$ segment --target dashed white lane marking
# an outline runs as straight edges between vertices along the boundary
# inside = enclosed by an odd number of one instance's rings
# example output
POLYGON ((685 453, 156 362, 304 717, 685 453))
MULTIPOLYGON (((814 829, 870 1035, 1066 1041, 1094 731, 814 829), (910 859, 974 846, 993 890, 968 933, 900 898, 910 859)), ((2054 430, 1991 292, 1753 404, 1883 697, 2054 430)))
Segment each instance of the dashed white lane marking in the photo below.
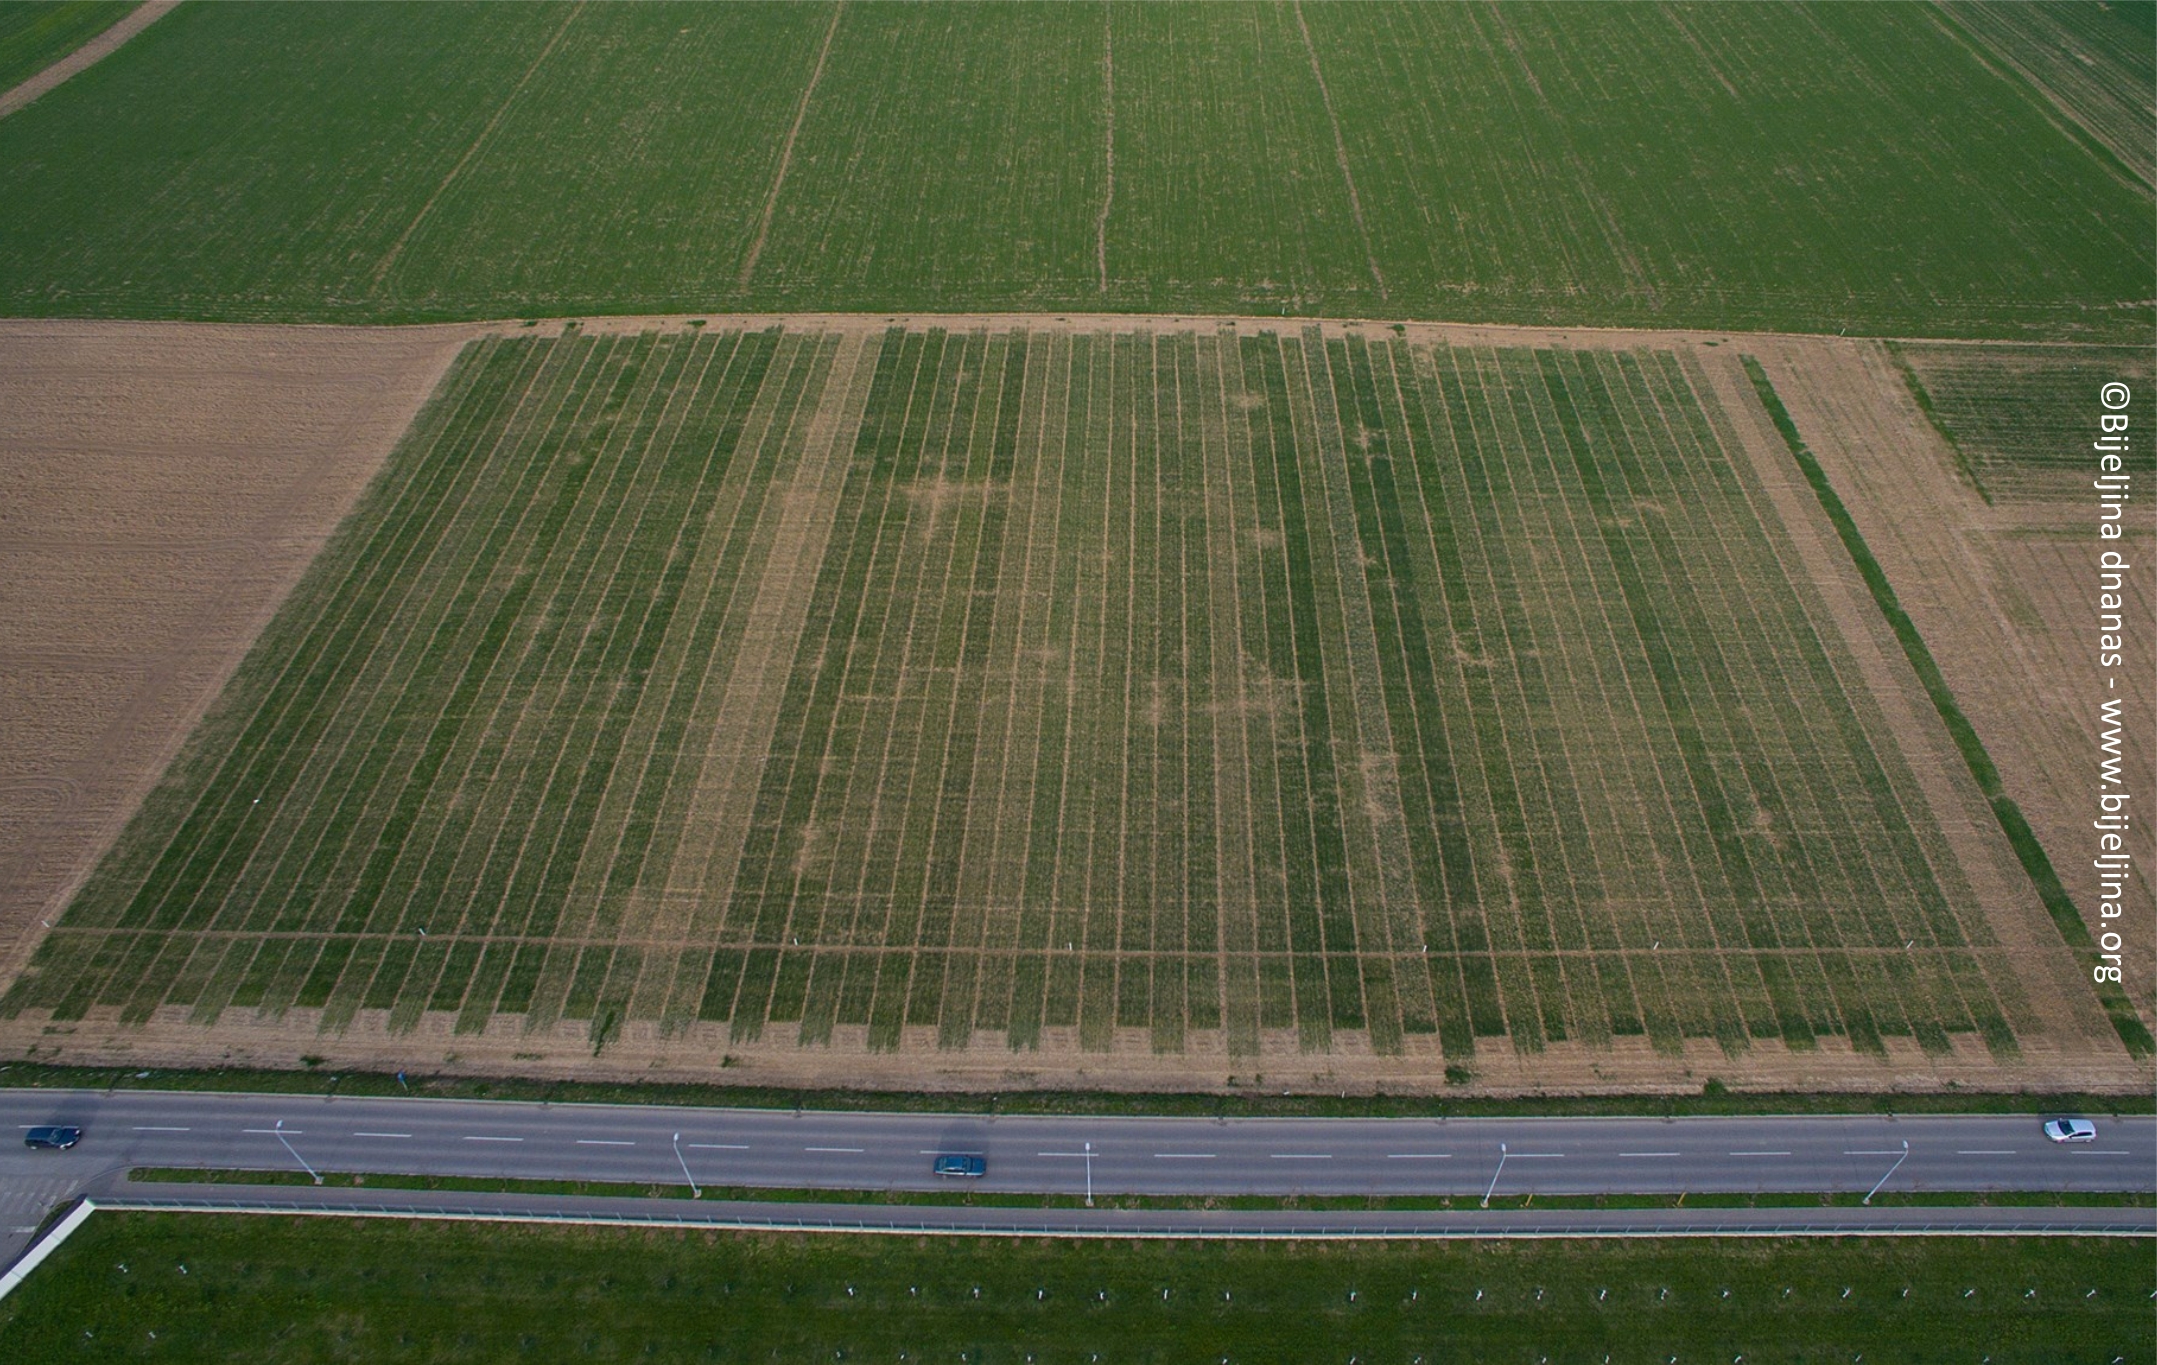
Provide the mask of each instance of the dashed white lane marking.
POLYGON ((357 1138, 392 1139, 410 1139, 413 1135, 409 1133, 378 1132, 372 1131, 357 1131, 352 1135, 357 1138))
POLYGON ((1332 1160, 1332 1154, 1282 1153, 1272 1153, 1270 1159, 1285 1160, 1332 1160))
POLYGON ((2012 1149, 1960 1149, 1955 1154, 1960 1155, 1977 1155, 1994 1156, 2015 1155, 2016 1151, 2012 1149))
POLYGON ((849 1154, 862 1154, 865 1149, 854 1147, 804 1146, 804 1152, 849 1154))
POLYGON ((1155 1159, 1174 1159, 1207 1160, 1216 1159, 1217 1154, 1211 1153, 1176 1152, 1153 1153, 1155 1159))
POLYGON ((1658 1151, 1656 1152, 1621 1152, 1617 1155, 1622 1158, 1677 1158, 1682 1154, 1675 1151, 1658 1151))
POLYGON ((523 1137, 493 1136, 476 1136, 466 1135, 462 1140, 468 1141, 491 1142, 507 1142, 511 1143, 524 1141, 523 1137))
POLYGON ((1789 1151, 1733 1151, 1728 1154, 1733 1157, 1786 1157, 1793 1154, 1789 1151))
POLYGON ((281 1132, 287 1136, 302 1135, 305 1130, 287 1129, 254 1129, 250 1128, 241 1130, 243 1134, 275 1135, 281 1132))
POLYGON ((1865 1150, 1844 1150, 1843 1155, 1866 1156, 1898 1156, 1903 1154, 1901 1149, 1893 1149, 1875 1150, 1867 1149, 1865 1150))
POLYGON ((634 1141, 626 1140, 576 1139, 576 1145, 635 1146, 634 1141))
POLYGON ((1536 1159, 1562 1159, 1565 1154, 1559 1153, 1508 1153, 1508 1159, 1513 1160, 1536 1159))
POLYGON ((134 1126, 133 1131, 142 1132, 190 1132, 191 1128, 183 1127, 143 1125, 134 1126))
POLYGON ((683 1146, 691 1149, 710 1150, 749 1150, 748 1144, 714 1143, 687 1143, 683 1146))
POLYGON ((2073 1152, 2069 1155, 2084 1156, 2130 1156, 2136 1154, 2125 1150, 2111 1150, 2086 1150, 2073 1152))
POLYGON ((1068 1157, 1075 1158, 1098 1154, 1091 1153, 1084 1151, 1039 1151, 1036 1156, 1043 1157, 1068 1157))
POLYGON ((1427 1153, 1403 1153, 1387 1154, 1386 1159, 1451 1159, 1451 1153, 1427 1153))

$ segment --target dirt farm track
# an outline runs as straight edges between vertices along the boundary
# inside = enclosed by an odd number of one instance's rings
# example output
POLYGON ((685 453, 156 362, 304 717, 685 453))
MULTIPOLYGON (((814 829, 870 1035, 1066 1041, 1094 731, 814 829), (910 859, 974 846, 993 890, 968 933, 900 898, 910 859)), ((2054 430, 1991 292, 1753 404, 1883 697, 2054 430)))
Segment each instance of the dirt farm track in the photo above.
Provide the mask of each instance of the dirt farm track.
MULTIPOLYGON (((1757 359, 1843 501, 2078 904, 2090 904, 2083 830, 2095 721, 2083 712, 2088 525, 2079 502, 1981 498, 1955 476, 1955 455, 1909 397, 1892 351, 1878 342, 1807 337, 1178 318, 709 316, 707 335, 778 327, 826 339, 840 373, 860 343, 935 328, 956 335, 1303 334, 1306 346, 1344 338, 1493 353, 1669 353, 1689 376, 1722 448, 1741 452, 1782 561, 1830 626, 1838 675, 1878 734, 1892 734, 1908 802, 1924 810, 1996 971, 2013 977, 2012 1048, 1958 1031, 1944 1048, 1893 1035, 1873 1051, 1827 1036, 1814 1046, 1577 1035, 1529 1048, 1479 1036, 1468 1086, 1487 1093, 1694 1089, 1707 1079, 1774 1089, 2144 1088, 2148 1066, 2125 1052, 1808 484, 1755 395, 1740 355, 1757 359)), ((563 336, 563 323, 364 328, 0 321, 0 990, 22 973, 268 624, 474 339, 563 336)), ((628 1018, 612 1036, 571 1017, 537 1027, 507 1012, 473 1026, 438 1008, 393 1021, 387 1009, 229 1008, 207 1024, 170 1004, 133 1019, 102 1003, 64 1018, 37 1007, 0 1021, 0 1057, 155 1064, 367 1065, 514 1074, 714 1079, 722 1060, 743 1083, 994 1089, 1045 1086, 1214 1089, 1233 1083, 1396 1092, 1444 1089, 1449 1058, 1432 1032, 1382 1039, 1339 1027, 1323 1039, 1275 1023, 1242 1040, 1197 1023, 1171 1047, 1136 1026, 1089 1034, 1052 1023, 1022 1047, 987 1029, 960 1038, 909 1022, 892 1043, 844 1021, 809 1040, 780 1022, 748 1035, 717 1022, 628 1018)), ((809 446, 845 440, 862 413, 834 380, 831 412, 801 419, 809 446)), ((612 318, 571 326, 576 337, 685 333, 688 318, 612 318)), ((2129 960, 2135 1009, 2149 1023, 2150 943, 2129 960)), ((2150 735, 2133 735, 2128 756, 2140 790, 2152 790, 2150 735)), ((2133 677, 2157 674, 2150 631, 2131 635, 2133 677)), ((2133 578, 2133 619, 2151 620, 2150 575, 2133 578)), ((2157 550, 2143 528, 2126 541, 2138 567, 2157 550)), ((785 516, 811 518, 822 504, 788 501, 785 516)))

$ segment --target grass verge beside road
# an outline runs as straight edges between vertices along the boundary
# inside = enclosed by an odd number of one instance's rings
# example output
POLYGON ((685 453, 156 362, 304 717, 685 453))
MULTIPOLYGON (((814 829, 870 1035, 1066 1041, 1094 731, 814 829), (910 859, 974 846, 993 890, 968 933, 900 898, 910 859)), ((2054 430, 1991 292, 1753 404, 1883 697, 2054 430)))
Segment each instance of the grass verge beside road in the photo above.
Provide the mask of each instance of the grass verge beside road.
MULTIPOLYGON (((1590 1209, 1853 1207, 1866 1202, 1861 1194, 1536 1195, 1495 1195, 1487 1203, 1473 1196, 1193 1196, 1098 1195, 1091 1205, 1078 1195, 989 1193, 970 1190, 856 1190, 704 1185, 700 1194, 706 1201, 1044 1209, 1091 1207, 1126 1209, 1436 1211, 1468 1207, 1590 1209)), ((324 1172, 320 1184, 327 1188, 675 1199, 696 1198, 685 1185, 324 1172)), ((2157 1196, 2139 1192, 1887 1192, 1873 1197, 1870 1204, 1883 1207, 2157 1207, 2157 1196)), ((305 1171, 139 1167, 128 1174, 131 1183, 310 1186, 316 1183, 305 1171)))
POLYGON ((21 1062, 0 1066, 0 1088, 181 1091, 498 1100, 547 1103, 625 1104, 853 1112, 1242 1117, 1412 1117, 1705 1116, 1709 1115, 2074 1113, 2121 1115, 2157 1113, 2157 1095, 2136 1094, 1980 1092, 1860 1093, 1735 1092, 1710 1079, 1698 1093, 1654 1095, 1428 1096, 1259 1092, 1255 1085, 1221 1093, 1186 1093, 1032 1090, 998 1094, 580 1081, 450 1075, 410 1075, 357 1071, 246 1069, 152 1069, 69 1066, 21 1062))
POLYGON ((2046 1239, 1986 1239, 1378 1244, 1071 1243, 1039 1240, 871 1238, 105 1212, 91 1219, 0 1311, 0 1339, 16 1359, 153 1352, 163 1359, 232 1361, 687 1357, 807 1360, 1130 1361, 1228 1358, 1238 1362, 1510 1358, 1561 1341, 1581 1360, 1787 1359, 1928 1358, 1945 1343, 1984 1343, 1994 1359, 2147 1360, 2157 1348, 2151 1259, 2110 1245, 2046 1239))

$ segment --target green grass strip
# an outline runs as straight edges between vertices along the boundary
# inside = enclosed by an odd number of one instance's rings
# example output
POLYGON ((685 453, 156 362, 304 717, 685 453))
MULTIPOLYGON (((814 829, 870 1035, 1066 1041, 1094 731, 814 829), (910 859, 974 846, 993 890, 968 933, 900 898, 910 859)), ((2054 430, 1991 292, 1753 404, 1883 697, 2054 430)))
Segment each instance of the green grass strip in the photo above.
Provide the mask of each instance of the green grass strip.
MULTIPOLYGON (((0 1065, 0 1087, 18 1089, 185 1092, 456 1098, 554 1103, 671 1105, 786 1110, 976 1114, 1325 1117, 1636 1116, 1855 1114, 2083 1114, 2095 1116, 2157 1113, 2157 1097, 2146 1090, 2119 1093, 1986 1091, 1892 1092, 1737 1092, 1711 1076, 1699 1091, 1656 1095, 1541 1095, 1537 1096, 1342 1094, 1337 1090, 1286 1092, 1259 1072, 1231 1077, 1232 1088, 1224 1093, 1031 1090, 995 1093, 906 1091, 865 1088, 798 1089, 719 1082, 694 1084, 421 1074, 332 1070, 313 1058, 306 1070, 209 1069, 177 1070, 74 1066, 21 1061, 0 1065)), ((1463 1066, 1455 1085, 1474 1080, 1473 1068, 1463 1066)), ((735 1066, 733 1056, 721 1054, 721 1070, 735 1066)))
MULTIPOLYGON (((1815 493, 1940 716, 2064 941, 2089 961, 2097 953, 2086 926, 2019 807, 2005 791, 1998 772, 1884 573, 1818 462, 1801 437, 1757 358, 1740 357, 1761 401, 1815 493)), ((2137 1016, 2123 988, 2098 986, 2098 995, 2115 1030, 2132 1056, 2140 1058, 2157 1053, 2157 1043, 2137 1016)))
POLYGON ((1771 1361, 1975 1359, 1980 1345, 1996 1360, 2148 1361, 2157 1345, 2146 1243, 2072 1238, 1928 1238, 1349 1243, 1094 1242, 1030 1238, 934 1239, 199 1215, 107 1211, 88 1221, 0 1310, 0 1334, 17 1360, 152 1358, 171 1361, 498 1360, 959 1361, 1078 1365, 1098 1361, 1443 1361, 1466 1360, 1771 1361))
MULTIPOLYGON (((1049 1209, 1080 1208, 1270 1211, 1295 1210, 1384 1211, 1441 1211, 1483 1207, 1480 1195, 1167 1195, 1101 1194, 1090 1201, 1081 1194, 985 1192, 967 1189, 908 1190, 702 1185, 697 1195, 684 1183, 617 1182, 339 1172, 322 1172, 323 1188, 673 1199, 701 1198, 709 1202, 811 1203, 856 1205, 1049 1209)), ((1805 1192, 1577 1195, 1513 1194, 1492 1197, 1488 1207, 1503 1209, 1825 1208, 1865 1206, 1865 1194, 1849 1191, 1829 1194, 1805 1192)), ((1874 1207, 2157 1207, 2157 1193, 2129 1191, 1931 1191, 1885 1192, 1870 1199, 1874 1207)), ((310 1172, 288 1169, 265 1170, 149 1167, 129 1170, 129 1183, 192 1184, 287 1187, 317 1184, 310 1172)))

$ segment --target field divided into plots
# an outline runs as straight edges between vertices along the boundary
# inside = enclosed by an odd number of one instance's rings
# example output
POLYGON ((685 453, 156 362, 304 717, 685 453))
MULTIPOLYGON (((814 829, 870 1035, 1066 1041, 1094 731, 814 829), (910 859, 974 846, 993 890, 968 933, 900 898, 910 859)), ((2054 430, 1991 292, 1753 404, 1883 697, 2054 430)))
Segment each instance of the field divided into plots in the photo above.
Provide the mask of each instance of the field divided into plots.
POLYGON ((1269 1035, 1397 1052, 1421 1034, 1460 1057, 1501 1036, 1524 1051, 1637 1037, 1672 1052, 1686 1041, 1948 1045, 1960 1033, 2011 1051, 2028 1013, 1913 778, 1712 402, 1692 359, 1669 352, 1456 348, 1373 331, 1035 328, 500 337, 476 342, 2 1006, 9 1015, 197 1022, 288 1016, 327 1031, 412 1029, 432 1010, 461 1030, 580 1027, 602 1048, 628 1028, 771 1043, 1187 1049, 1200 1034, 1247 1053, 1269 1035))
MULTIPOLYGON (((1117 312, 1396 318, 2141 343, 2152 323, 2147 257, 2157 206, 2142 183, 1987 44, 2058 51, 2049 11, 1984 11, 1984 38, 1954 27, 1925 5, 1114 5, 185 6, 50 96, 0 122, 0 311, 10 315, 364 321, 744 312, 1117 312)), ((2145 63, 2101 70, 2112 124, 2157 100, 2145 63)), ((2106 135, 2148 140, 2145 116, 2106 135)))
MULTIPOLYGON (((1888 348, 1914 398, 1957 458, 1959 471, 1988 502, 2071 499, 2094 502, 2091 480, 2099 471, 2090 442, 2098 439, 2099 393, 2107 383, 2124 382, 2133 394, 2126 412, 2133 431, 2147 430, 2157 418, 2157 367, 2146 347, 2022 346, 1969 346, 1899 343, 1888 348)), ((2125 453, 2126 472, 2143 480, 2157 474, 2157 450, 2132 448, 2125 453)))

